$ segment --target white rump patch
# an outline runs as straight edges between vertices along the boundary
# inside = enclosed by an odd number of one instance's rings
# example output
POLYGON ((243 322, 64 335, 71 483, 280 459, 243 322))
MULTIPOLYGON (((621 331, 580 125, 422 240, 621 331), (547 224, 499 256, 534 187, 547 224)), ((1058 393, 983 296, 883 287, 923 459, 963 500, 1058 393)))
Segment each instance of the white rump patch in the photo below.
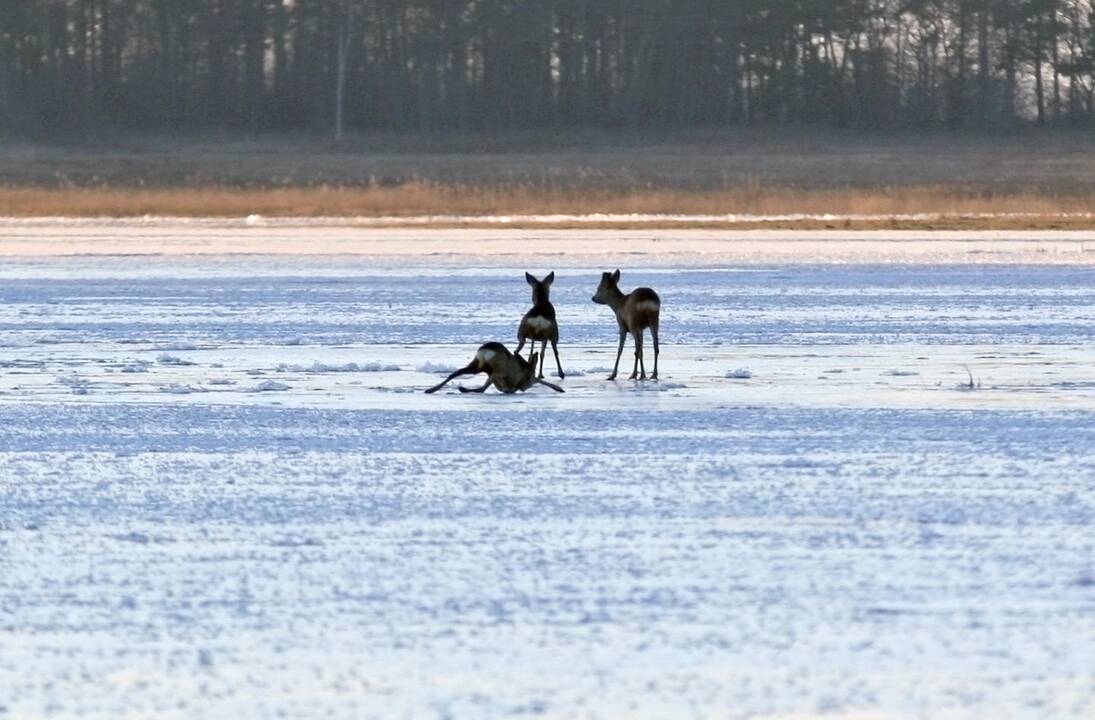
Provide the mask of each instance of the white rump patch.
POLYGON ((636 309, 643 311, 660 311, 660 303, 653 300, 643 300, 636 303, 636 309))
POLYGON ((526 321, 528 326, 534 330, 545 331, 552 329, 553 323, 550 319, 540 316, 528 317, 526 321))
POLYGON ((483 364, 491 363, 497 354, 495 351, 487 349, 480 349, 477 353, 476 357, 477 361, 483 364))

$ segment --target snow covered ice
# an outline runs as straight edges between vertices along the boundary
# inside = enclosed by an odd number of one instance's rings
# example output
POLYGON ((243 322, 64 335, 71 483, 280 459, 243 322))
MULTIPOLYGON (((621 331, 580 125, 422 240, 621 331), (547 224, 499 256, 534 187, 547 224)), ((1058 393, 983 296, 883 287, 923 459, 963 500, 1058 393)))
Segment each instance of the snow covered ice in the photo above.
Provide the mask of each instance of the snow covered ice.
MULTIPOLYGON (((7 256, 0 276, 0 718, 547 717, 806 717, 1091 718, 1095 708, 1095 252, 1053 249, 1042 264, 1034 235, 1012 255, 950 248, 946 257, 871 249, 852 264, 801 244, 794 263, 781 249, 748 264, 672 252, 673 233, 658 230, 660 254, 631 253, 624 241, 564 255, 520 232, 492 231, 490 253, 457 243, 444 253, 275 255, 99 255, 94 237, 74 253, 7 256), (565 395, 540 388, 518 396, 421 393, 490 339, 514 346, 517 321, 530 304, 524 271, 555 271, 565 395), (588 301, 609 256, 624 289, 647 284, 663 296, 661 383, 607 382, 617 336, 611 312, 588 301)), ((190 242, 221 237, 216 225, 185 228, 190 242)), ((302 242, 323 231, 303 226, 278 231, 302 242)), ((23 238, 57 231, 45 223, 20 229, 23 238)), ((122 227, 118 236, 136 244, 147 229, 122 227)))

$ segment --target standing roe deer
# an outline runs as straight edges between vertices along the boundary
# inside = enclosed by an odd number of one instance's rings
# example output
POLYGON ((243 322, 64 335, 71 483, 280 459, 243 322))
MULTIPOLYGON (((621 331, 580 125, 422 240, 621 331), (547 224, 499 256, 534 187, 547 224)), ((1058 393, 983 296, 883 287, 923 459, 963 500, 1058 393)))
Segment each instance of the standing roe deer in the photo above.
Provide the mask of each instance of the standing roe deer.
POLYGON ((526 280, 532 288, 532 298, 533 306, 523 317, 518 329, 518 343, 515 353, 519 355, 527 339, 531 340, 530 361, 535 348, 536 340, 541 341, 538 377, 543 378, 543 365, 546 352, 546 344, 550 340, 557 365, 557 374, 560 379, 566 378, 560 363, 557 347, 558 333, 555 310, 549 299, 549 289, 554 280, 554 272, 550 273, 541 281, 526 272, 526 280))
POLYGON ((659 331, 660 298, 654 290, 644 287, 636 289, 625 295, 618 287, 621 271, 618 269, 613 273, 604 272, 596 292, 592 299, 595 303, 608 305, 615 313, 619 330, 619 344, 616 362, 609 380, 615 380, 627 333, 631 333, 634 339, 635 349, 635 366, 629 379, 636 379, 641 367, 641 379, 646 380, 645 366, 643 361, 642 334, 644 329, 649 328, 652 336, 655 356, 653 372, 650 379, 658 379, 659 331))
POLYGON ((466 393, 470 392, 483 393, 493 384, 499 391, 509 394, 526 390, 535 384, 543 384, 559 392, 565 392, 560 387, 535 377, 536 353, 532 353, 529 361, 524 360, 521 356, 513 354, 501 343, 489 342, 480 347, 474 359, 465 367, 455 371, 439 384, 426 390, 428 394, 433 393, 458 376, 484 373, 488 374, 488 380, 482 387, 471 389, 459 386, 460 392, 466 393))

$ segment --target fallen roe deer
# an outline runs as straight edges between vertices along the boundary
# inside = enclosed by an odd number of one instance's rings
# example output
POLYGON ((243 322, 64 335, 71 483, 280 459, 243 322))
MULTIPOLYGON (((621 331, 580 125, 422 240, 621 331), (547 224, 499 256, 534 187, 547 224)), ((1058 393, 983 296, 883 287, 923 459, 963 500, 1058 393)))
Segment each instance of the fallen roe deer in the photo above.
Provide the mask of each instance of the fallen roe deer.
POLYGON ((532 290, 533 307, 524 315, 518 329, 518 344, 515 353, 519 355, 527 339, 531 340, 530 359, 535 350, 536 340, 541 342, 538 377, 543 378, 543 367, 547 342, 551 342, 557 366, 557 374, 560 379, 566 378, 560 363, 557 347, 558 333, 555 310, 549 299, 549 289, 554 280, 554 272, 550 273, 541 281, 526 272, 525 277, 532 290))
POLYGON ((459 386, 460 392, 466 393, 470 392, 479 393, 485 392, 492 384, 501 392, 509 394, 526 390, 535 384, 543 384, 558 392, 565 392, 560 387, 535 377, 536 353, 532 353, 529 361, 524 360, 521 356, 513 354, 501 343, 489 342, 480 347, 474 359, 465 367, 455 371, 439 384, 426 390, 427 394, 436 392, 453 379, 462 375, 488 374, 488 380, 482 387, 471 389, 459 386))
POLYGON ((631 333, 634 339, 635 349, 635 366, 629 379, 636 379, 641 369, 640 379, 646 380, 645 366, 643 361, 642 334, 644 329, 650 329, 654 347, 654 367, 651 379, 658 379, 659 327, 660 299, 656 292, 649 288, 638 288, 625 295, 618 287, 621 271, 618 269, 613 273, 604 272, 596 292, 592 299, 596 303, 608 305, 615 313, 619 330, 619 344, 616 362, 609 380, 615 380, 627 333, 631 333))

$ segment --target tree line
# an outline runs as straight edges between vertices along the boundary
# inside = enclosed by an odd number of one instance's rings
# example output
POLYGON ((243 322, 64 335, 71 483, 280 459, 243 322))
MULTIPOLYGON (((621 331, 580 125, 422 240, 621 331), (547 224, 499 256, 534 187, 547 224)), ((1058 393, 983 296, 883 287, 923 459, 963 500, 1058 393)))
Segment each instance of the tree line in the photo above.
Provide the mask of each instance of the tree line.
POLYGON ((62 129, 107 124, 146 129, 229 129, 253 132, 306 129, 424 131, 577 127, 698 127, 787 123, 847 127, 998 127, 1024 122, 1084 124, 1095 120, 1095 0, 4 0, 0 5, 0 123, 62 129))

